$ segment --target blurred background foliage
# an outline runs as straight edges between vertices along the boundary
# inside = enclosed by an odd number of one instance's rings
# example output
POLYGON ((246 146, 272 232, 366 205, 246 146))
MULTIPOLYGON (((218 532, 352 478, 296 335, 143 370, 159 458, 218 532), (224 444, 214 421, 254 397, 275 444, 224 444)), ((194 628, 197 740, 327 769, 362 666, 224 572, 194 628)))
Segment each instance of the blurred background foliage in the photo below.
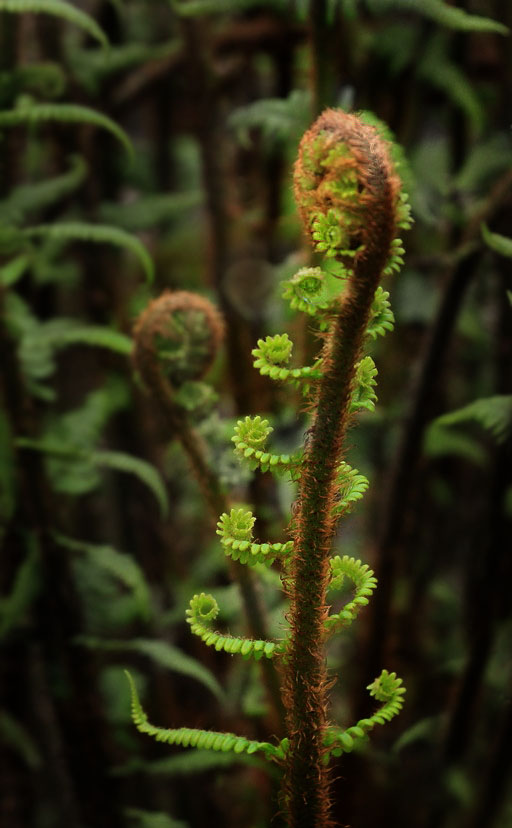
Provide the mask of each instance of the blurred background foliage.
MULTIPOLYGON (((379 404, 350 436, 350 461, 372 481, 366 497, 341 528, 338 549, 367 561, 379 577, 379 589, 358 625, 328 652, 334 686, 331 716, 340 725, 369 712, 365 686, 385 665, 402 676, 408 689, 405 710, 363 750, 342 759, 335 773, 336 821, 357 828, 506 828, 511 825, 512 659, 511 577, 512 293, 512 151, 510 130, 512 5, 506 0, 79 0, 0 0, 0 540, 2 547, 0 578, 0 824, 5 828, 266 827, 275 813, 277 776, 255 758, 168 748, 139 736, 130 721, 126 666, 135 677, 151 720, 163 726, 224 729, 261 739, 282 735, 261 683, 258 667, 207 649, 189 634, 184 613, 193 592, 211 589, 223 606, 221 622, 242 635, 246 629, 242 603, 215 535, 214 521, 179 442, 131 366, 132 332, 136 316, 163 289, 195 290, 215 302, 226 322, 225 344, 204 387, 183 388, 181 403, 224 490, 255 507, 260 538, 283 540, 294 494, 291 485, 260 475, 253 478, 235 460, 230 439, 237 416, 259 413, 271 416, 280 451, 300 445, 308 423, 298 398, 273 385, 252 369, 250 351, 259 337, 289 329, 308 363, 317 343, 308 320, 292 315, 281 298, 281 281, 309 262, 293 203, 290 172, 300 134, 326 105, 366 111, 387 124, 403 150, 401 169, 416 223, 405 239, 406 265, 401 275, 386 280, 396 318, 395 332, 376 346, 379 404)), ((279 638, 284 611, 278 573, 269 571, 261 588, 271 631, 279 638)))

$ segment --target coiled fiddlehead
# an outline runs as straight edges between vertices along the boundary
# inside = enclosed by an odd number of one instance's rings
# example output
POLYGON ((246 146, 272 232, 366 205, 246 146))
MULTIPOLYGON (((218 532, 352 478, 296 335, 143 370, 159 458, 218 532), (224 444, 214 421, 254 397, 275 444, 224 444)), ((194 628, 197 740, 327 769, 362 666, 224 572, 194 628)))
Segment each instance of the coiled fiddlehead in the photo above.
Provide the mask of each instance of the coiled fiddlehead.
POLYGON ((287 454, 277 455, 264 450, 266 440, 273 430, 268 421, 257 414, 253 417, 246 416, 244 420, 239 420, 234 430, 234 435, 231 439, 235 444, 235 450, 239 457, 247 462, 252 470, 259 467, 262 472, 271 471, 276 474, 288 472, 293 475, 297 473, 302 456, 300 452, 292 455, 287 454))
POLYGON ((255 565, 260 563, 268 566, 272 565, 277 557, 287 558, 293 549, 293 542, 281 543, 255 543, 252 539, 252 529, 255 522, 254 515, 248 510, 240 507, 232 509, 230 514, 224 513, 219 517, 217 533, 220 537, 226 555, 244 564, 255 565))
POLYGON ((217 651, 223 650, 231 654, 239 653, 246 658, 252 657, 257 661, 264 656, 270 658, 283 651, 284 645, 274 642, 237 637, 220 633, 211 629, 209 622, 215 620, 219 612, 219 608, 215 599, 209 594, 202 593, 192 597, 186 613, 186 620, 190 625, 191 631, 202 639, 207 646, 214 646, 217 651))

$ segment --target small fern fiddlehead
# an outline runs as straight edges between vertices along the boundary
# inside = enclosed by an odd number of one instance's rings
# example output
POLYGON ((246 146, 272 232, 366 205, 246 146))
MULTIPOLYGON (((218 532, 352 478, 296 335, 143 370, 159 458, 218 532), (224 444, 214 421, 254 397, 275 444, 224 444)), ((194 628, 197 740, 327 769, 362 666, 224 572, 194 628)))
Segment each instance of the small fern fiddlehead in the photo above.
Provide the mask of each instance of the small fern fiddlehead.
POLYGON ((255 543, 252 539, 252 530, 256 519, 249 510, 240 507, 231 509, 230 514, 224 513, 219 517, 217 533, 220 535, 225 554, 241 563, 251 565, 262 564, 269 566, 273 564, 276 558, 286 559, 289 555, 293 548, 293 542, 281 543, 255 543))
POLYGON ((247 462, 252 470, 259 467, 262 472, 269 471, 278 474, 288 472, 293 476, 297 474, 301 460, 301 451, 294 454, 275 454, 265 451, 266 440, 273 430, 268 421, 257 414, 253 417, 246 416, 244 420, 239 420, 234 428, 235 433, 231 440, 235 443, 235 450, 239 457, 247 462))

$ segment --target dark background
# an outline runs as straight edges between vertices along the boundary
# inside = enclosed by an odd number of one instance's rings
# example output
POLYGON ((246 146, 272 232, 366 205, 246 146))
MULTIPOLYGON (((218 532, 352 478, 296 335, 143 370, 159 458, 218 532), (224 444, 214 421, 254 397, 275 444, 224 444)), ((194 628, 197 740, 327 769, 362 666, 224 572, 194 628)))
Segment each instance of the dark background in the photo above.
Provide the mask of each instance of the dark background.
MULTIPOLYGON (((266 739, 283 735, 263 693, 257 665, 210 650, 191 634, 183 618, 193 592, 213 591, 223 607, 219 625, 244 635, 244 611, 215 534, 215 523, 171 427, 133 372, 129 340, 136 317, 162 289, 187 289, 209 297, 224 314, 227 338, 207 381, 219 397, 213 408, 191 414, 210 462, 230 497, 254 504, 260 538, 283 540, 293 498, 292 484, 246 473, 232 455, 231 431, 238 417, 261 412, 273 421, 275 441, 287 451, 301 444, 308 422, 296 393, 259 377, 249 355, 258 337, 289 330, 298 362, 311 360, 315 345, 311 321, 289 313, 279 283, 309 262, 291 193, 291 168, 301 133, 326 105, 369 111, 388 124, 404 150, 403 174, 416 225, 404 237, 407 261, 401 274, 387 280, 397 328, 371 349, 379 371, 379 405, 349 433, 349 460, 372 481, 367 495, 341 527, 335 551, 360 557, 375 569, 380 587, 357 623, 330 647, 332 721, 347 726, 372 709, 365 687, 384 666, 402 676, 407 689, 405 710, 390 724, 375 730, 365 750, 343 756, 334 769, 335 823, 360 828, 506 828, 512 824, 511 769, 511 434, 512 280, 509 258, 482 240, 482 222, 495 234, 512 235, 511 146, 512 53, 509 35, 476 14, 512 27, 512 5, 506 0, 426 0, 198 1, 93 0, 69 5, 88 11, 112 43, 104 50, 95 32, 48 14, 0 13, 0 251, 1 257, 0 570, 0 823, 2 828, 241 827, 279 826, 276 770, 255 759, 169 748, 138 734, 131 722, 124 667, 134 675, 150 720, 164 727, 202 727, 266 739), (67 221, 120 228, 143 243, 154 261, 155 279, 150 285, 126 235, 75 241, 19 230, 67 221), (84 115, 48 116, 14 125, 4 113, 45 103, 82 105, 105 114, 126 131, 135 147, 133 162, 117 137, 84 115), (435 421, 442 415, 463 409, 450 423, 435 421)), ((284 610, 277 573, 260 584, 272 633, 282 635, 284 610)))

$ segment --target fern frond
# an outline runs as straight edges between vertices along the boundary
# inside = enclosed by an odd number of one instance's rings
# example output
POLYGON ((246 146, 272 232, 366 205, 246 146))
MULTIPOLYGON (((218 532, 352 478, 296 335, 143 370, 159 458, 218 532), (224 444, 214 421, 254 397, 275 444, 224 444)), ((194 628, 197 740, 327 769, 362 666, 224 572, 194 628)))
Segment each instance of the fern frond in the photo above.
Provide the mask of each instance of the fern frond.
POLYGON ((215 620, 219 612, 219 607, 212 595, 202 593, 194 595, 186 612, 187 620, 193 633, 199 636, 207 646, 214 646, 217 651, 223 650, 231 655, 239 653, 245 658, 253 657, 257 661, 264 656, 270 658, 283 652, 285 645, 270 641, 241 638, 229 635, 225 635, 211 629, 209 622, 215 620))
POLYGON ((244 420, 239 420, 235 428, 235 435, 231 438, 235 445, 235 451, 239 457, 247 462, 250 468, 254 470, 259 467, 262 472, 270 471, 277 474, 287 472, 293 475, 297 473, 302 457, 302 453, 277 455, 264 451, 265 441, 273 430, 268 421, 258 415, 254 417, 246 416, 244 420))
POLYGON ((375 13, 385 13, 391 11, 409 11, 418 13, 434 21, 442 26, 460 31, 493 32, 505 35, 510 31, 506 26, 494 20, 488 18, 470 14, 463 9, 448 5, 442 0, 367 0, 367 4, 370 10, 375 13))
POLYGON ((360 561, 346 555, 342 557, 336 556, 330 561, 331 569, 331 579, 328 592, 340 590, 347 577, 351 580, 355 587, 354 597, 337 613, 330 614, 324 623, 326 630, 331 634, 338 631, 351 624, 363 606, 367 605, 374 589, 377 585, 377 581, 372 570, 360 561))
POLYGON ((320 368, 322 360, 318 360, 311 366, 306 366, 299 368, 288 368, 281 364, 290 360, 293 344, 286 333, 281 335, 267 336, 265 340, 259 339, 257 345, 259 346, 251 351, 255 358, 253 365, 264 376, 268 376, 272 379, 280 381, 289 381, 298 386, 303 380, 310 381, 321 378, 322 374, 320 368))
POLYGON ((105 129, 113 135, 123 146, 132 159, 134 153, 132 144, 127 134, 111 118, 96 110, 82 105, 65 103, 31 103, 21 105, 13 110, 0 111, 0 128, 13 127, 25 124, 35 124, 43 122, 78 123, 105 129))
POLYGON ((231 509, 230 514, 224 513, 219 517, 217 533, 221 538, 221 542, 224 547, 225 554, 243 564, 255 565, 259 563, 269 566, 279 557, 283 558, 289 555, 293 548, 293 542, 279 543, 254 543, 252 539, 253 535, 252 530, 255 522, 255 518, 250 510, 241 507, 231 509))
POLYGON ((356 725, 344 730, 334 727, 329 727, 324 738, 324 744, 330 748, 325 757, 325 762, 329 760, 330 756, 339 756, 345 752, 351 752, 356 745, 366 741, 368 733, 378 724, 382 725, 389 721, 400 712, 404 703, 403 697, 406 691, 402 684, 402 679, 398 678, 395 672, 390 673, 384 669, 378 678, 367 687, 371 695, 378 701, 383 703, 372 716, 358 721, 356 725))
POLYGON ((315 268, 302 268, 292 277, 283 283, 283 290, 282 297, 288 300, 292 309, 301 311, 313 316, 319 312, 324 311, 329 308, 330 302, 321 296, 325 285, 325 275, 321 269, 317 267, 315 268))
POLYGON ((374 411, 377 398, 374 389, 377 383, 375 378, 378 372, 372 357, 366 356, 357 364, 355 382, 356 386, 351 398, 350 409, 352 413, 364 409, 370 411, 374 411))
POLYGON ((151 736, 160 742, 188 747, 226 752, 231 751, 237 754, 243 753, 252 754, 260 751, 267 759, 271 759, 277 755, 277 748, 269 743, 250 740, 234 734, 188 728, 168 729, 159 728, 149 723, 147 716, 141 705, 134 682, 129 672, 125 671, 130 687, 132 719, 137 729, 141 732, 151 736))
POLYGON ((16 257, 0 268, 0 284, 5 287, 9 287, 15 284, 26 273, 30 266, 31 260, 29 256, 23 254, 16 257))
POLYGON ((339 518, 343 515, 349 513, 354 503, 361 499, 369 486, 369 481, 365 476, 359 473, 357 469, 350 467, 344 460, 338 467, 336 478, 337 492, 337 501, 332 509, 332 514, 339 518))
POLYGON ((373 340, 379 336, 383 336, 389 331, 393 331, 395 318, 390 306, 389 297, 389 292, 378 286, 371 308, 370 316, 366 332, 373 340))
POLYGON ((104 221, 131 231, 137 231, 149 229, 166 222, 202 204, 203 196, 199 190, 191 192, 149 195, 142 196, 132 203, 124 204, 105 203, 100 206, 99 214, 104 221))
POLYGON ((110 76, 127 70, 140 64, 163 59, 179 53, 182 47, 180 41, 176 39, 161 44, 136 42, 110 46, 108 50, 74 49, 68 51, 67 59, 71 66, 73 74, 78 78, 82 86, 92 93, 96 93, 102 81, 110 76))
MULTIPOLYGON (((252 129, 260 130, 264 144, 271 147, 277 143, 288 141, 299 135, 307 126, 307 114, 310 110, 310 94, 303 90, 293 90, 287 98, 262 99, 236 109, 229 117, 228 124, 235 129, 238 139, 242 145, 246 146, 250 144, 249 136, 252 129)), ((218 6, 218 0, 214 3, 218 6)))
POLYGON ((104 244, 112 244, 129 250, 136 256, 144 271, 149 282, 153 282, 154 274, 154 268, 152 260, 146 248, 138 238, 119 228, 108 225, 94 224, 88 224, 84 222, 66 222, 49 225, 40 225, 22 230, 23 235, 28 238, 48 238, 60 241, 81 241, 104 244))
POLYGON ((40 588, 40 558, 37 540, 34 533, 29 533, 27 537, 27 553, 25 558, 19 566, 16 572, 10 594, 0 598, 0 640, 9 633, 11 629, 20 623, 38 592, 40 588))
POLYGON ((74 155, 70 159, 71 165, 69 170, 63 174, 37 183, 20 185, 13 190, 8 199, 0 203, 0 219, 4 222, 10 224, 20 224, 26 216, 52 205, 56 202, 70 194, 82 184, 86 176, 87 168, 85 161, 79 156, 74 155))
POLYGON ((512 431, 512 395, 497 395, 490 397, 478 399, 461 408, 438 417, 433 422, 438 426, 449 426, 470 421, 474 421, 490 432, 498 444, 505 442, 512 431))
POLYGON ((507 237, 490 231, 484 222, 481 226, 482 237, 487 246, 497 253, 506 257, 512 257, 512 238, 507 237))
POLYGON ((0 12, 19 13, 40 13, 47 14, 58 17, 79 27, 104 46, 108 46, 108 39, 104 32, 92 17, 72 4, 63 0, 0 0, 0 12))

